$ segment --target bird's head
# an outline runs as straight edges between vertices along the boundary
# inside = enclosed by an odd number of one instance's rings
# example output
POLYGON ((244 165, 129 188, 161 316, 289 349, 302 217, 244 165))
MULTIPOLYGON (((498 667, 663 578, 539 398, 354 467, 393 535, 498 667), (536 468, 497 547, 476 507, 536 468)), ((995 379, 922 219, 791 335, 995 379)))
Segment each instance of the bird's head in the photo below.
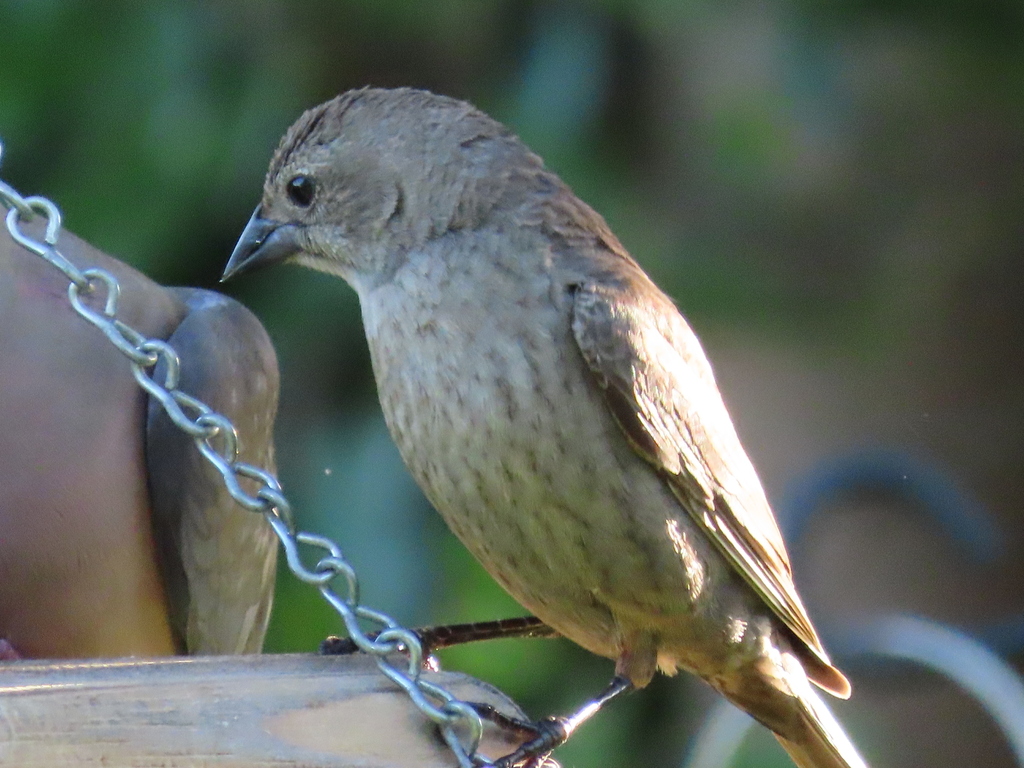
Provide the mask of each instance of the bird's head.
POLYGON ((400 264, 408 250, 448 231, 478 227, 509 193, 510 169, 539 170, 543 165, 508 129, 464 102, 415 89, 364 89, 351 91, 306 112, 286 133, 270 164, 261 201, 238 241, 221 279, 227 279, 258 266, 289 261, 342 276, 353 284, 383 279, 400 264))

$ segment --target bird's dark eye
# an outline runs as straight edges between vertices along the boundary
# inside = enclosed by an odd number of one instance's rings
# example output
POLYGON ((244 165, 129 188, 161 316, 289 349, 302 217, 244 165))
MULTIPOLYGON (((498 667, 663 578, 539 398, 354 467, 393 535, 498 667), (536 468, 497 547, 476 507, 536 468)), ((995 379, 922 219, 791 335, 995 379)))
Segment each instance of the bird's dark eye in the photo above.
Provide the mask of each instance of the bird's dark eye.
POLYGON ((291 179, 287 185, 287 194, 292 203, 300 207, 304 208, 308 207, 312 203, 315 191, 315 186, 313 182, 309 177, 302 175, 298 175, 291 179))

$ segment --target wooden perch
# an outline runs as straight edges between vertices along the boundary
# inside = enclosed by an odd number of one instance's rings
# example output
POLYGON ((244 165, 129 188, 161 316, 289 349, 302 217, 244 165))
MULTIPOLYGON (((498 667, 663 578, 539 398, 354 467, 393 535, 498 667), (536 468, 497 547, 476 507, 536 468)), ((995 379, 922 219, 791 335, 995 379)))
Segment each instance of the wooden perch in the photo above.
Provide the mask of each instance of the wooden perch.
MULTIPOLYGON (((414 767, 450 767, 456 763, 437 731, 397 686, 384 677, 372 659, 364 656, 268 655, 60 662, 19 661, 0 664, 0 765, 24 768, 103 766, 111 768, 258 768, 414 767)), ((495 689, 463 674, 424 673, 463 700, 490 703, 506 714, 523 717, 517 706, 495 689)), ((484 755, 495 758, 513 750, 518 744, 485 723, 484 755)))

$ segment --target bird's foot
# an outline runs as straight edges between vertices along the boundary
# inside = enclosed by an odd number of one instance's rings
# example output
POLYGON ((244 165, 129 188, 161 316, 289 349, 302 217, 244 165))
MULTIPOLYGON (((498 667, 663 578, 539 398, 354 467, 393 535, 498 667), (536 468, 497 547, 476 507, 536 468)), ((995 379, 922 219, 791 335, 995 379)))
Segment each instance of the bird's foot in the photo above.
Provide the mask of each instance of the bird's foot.
MULTIPOLYGON (((360 651, 359 647, 352 639, 335 636, 329 636, 319 645, 319 654, 324 655, 351 655, 360 651)), ((421 666, 424 671, 435 672, 441 671, 440 661, 430 650, 429 646, 423 645, 424 654, 421 666)), ((375 639, 378 633, 371 633, 370 640, 375 639)))
POLYGON ((549 765, 558 765, 550 757, 550 753, 568 739, 570 732, 567 727, 567 718, 551 716, 529 724, 530 731, 534 734, 534 738, 521 745, 516 751, 496 761, 495 768, 543 768, 549 765))
POLYGON ((558 764, 549 756, 552 750, 564 743, 570 735, 569 718, 553 716, 532 722, 508 716, 488 704, 472 703, 473 707, 481 717, 508 732, 528 739, 514 752, 486 765, 495 768, 557 768, 558 764))
POLYGON ((542 768, 549 763, 558 766, 549 756, 550 751, 566 742, 573 733, 610 701, 620 695, 633 689, 633 685, 629 679, 617 674, 599 696, 583 705, 573 714, 567 717, 555 716, 547 717, 535 722, 524 721, 504 715, 488 705, 472 704, 480 716, 504 730, 524 737, 524 743, 514 752, 494 762, 495 768, 542 768))
POLYGON ((356 653, 359 649, 355 642, 350 639, 332 635, 327 637, 320 643, 318 651, 320 655, 350 655, 356 653))
POLYGON ((513 763, 506 762, 512 759, 512 756, 508 756, 495 762, 479 761, 475 764, 480 768, 561 768, 560 764, 548 754, 544 754, 536 756, 528 756, 520 759, 513 763))

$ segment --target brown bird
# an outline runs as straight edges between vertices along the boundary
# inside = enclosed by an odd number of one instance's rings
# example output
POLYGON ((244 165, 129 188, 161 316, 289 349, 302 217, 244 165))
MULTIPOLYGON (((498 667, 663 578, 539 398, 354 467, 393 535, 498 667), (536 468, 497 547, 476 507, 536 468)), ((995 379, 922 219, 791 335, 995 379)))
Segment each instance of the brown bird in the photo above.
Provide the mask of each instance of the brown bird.
MULTIPOLYGON (((18 246, 0 226, 0 534, 0 637, 7 657, 111 657, 260 651, 272 600, 276 539, 261 516, 241 508, 228 495, 218 474, 202 459, 192 439, 181 433, 136 384, 127 361, 98 330, 76 314, 68 302, 68 279, 38 256, 18 246)), ((245 461, 265 466, 272 462, 272 427, 279 389, 276 357, 266 333, 254 316, 238 303, 211 291, 164 288, 64 231, 57 246, 79 268, 98 266, 113 272, 122 285, 119 318, 151 337, 167 340, 178 351, 182 363, 180 388, 235 420, 245 461)))
POLYGON ((348 92, 307 112, 288 130, 270 164, 262 198, 225 269, 225 278, 270 262, 291 261, 340 276, 358 292, 383 413, 407 466, 448 525, 498 582, 546 624, 585 648, 615 661, 615 679, 599 697, 570 717, 539 723, 537 738, 502 764, 545 753, 614 695, 647 685, 655 672, 693 671, 772 730, 802 768, 864 765, 808 681, 843 699, 851 693, 848 681, 831 663, 794 588, 789 559, 762 487, 736 435, 699 342, 670 299, 655 286, 597 215, 507 129, 466 103, 416 90, 365 89, 348 92))

